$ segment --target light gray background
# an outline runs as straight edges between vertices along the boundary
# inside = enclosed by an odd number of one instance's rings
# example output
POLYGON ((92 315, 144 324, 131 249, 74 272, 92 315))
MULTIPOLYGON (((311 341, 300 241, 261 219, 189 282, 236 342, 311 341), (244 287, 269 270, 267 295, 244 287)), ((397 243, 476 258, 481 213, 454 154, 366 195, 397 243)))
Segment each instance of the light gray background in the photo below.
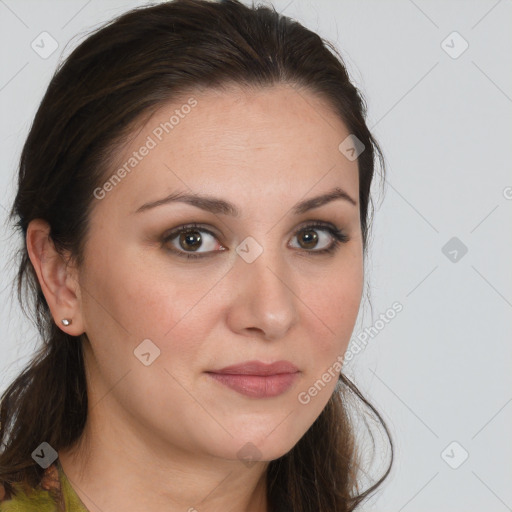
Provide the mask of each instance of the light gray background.
MULTIPOLYGON (((340 0, 275 0, 276 9, 296 19, 335 43, 342 53, 352 77, 368 101, 369 124, 384 151, 388 168, 388 181, 384 197, 376 186, 376 211, 369 278, 372 293, 373 317, 367 305, 362 310, 352 339, 375 323, 397 300, 404 309, 374 335, 350 363, 346 371, 387 420, 397 447, 394 470, 380 491, 362 510, 388 512, 475 511, 500 512, 512 509, 512 386, 512 171, 512 66, 510 61, 512 1, 340 0), (441 249, 454 236, 469 249, 454 263, 441 249), (469 43, 468 49, 455 59, 446 52, 459 53, 463 41, 448 35, 456 31, 469 43), (462 459, 463 449, 469 453, 467 460, 455 469, 462 459)), ((17 160, 32 119, 59 59, 81 40, 76 37, 140 2, 122 0, 36 1, 0 0, 0 102, 2 115, 0 131, 1 185, 0 214, 4 220, 12 199, 17 160), (49 32, 60 46, 48 59, 42 59, 30 46, 43 30, 49 32)), ((37 335, 9 293, 14 270, 9 259, 15 241, 4 226, 2 235, 0 387, 2 391, 26 362, 37 344, 37 335)), ((386 456, 384 443, 377 450, 377 461, 386 456)))

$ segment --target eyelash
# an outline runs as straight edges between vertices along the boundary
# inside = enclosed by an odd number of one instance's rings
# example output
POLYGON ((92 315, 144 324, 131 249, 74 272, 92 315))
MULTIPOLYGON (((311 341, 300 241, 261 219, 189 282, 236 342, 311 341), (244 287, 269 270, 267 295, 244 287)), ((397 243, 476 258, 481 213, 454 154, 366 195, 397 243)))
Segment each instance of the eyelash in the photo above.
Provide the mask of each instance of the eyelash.
MULTIPOLYGON (((308 253, 317 255, 332 254, 340 247, 340 244, 348 242, 351 238, 341 230, 337 229, 334 225, 317 221, 306 225, 300 228, 295 234, 312 229, 318 229, 329 232, 334 239, 332 244, 327 248, 319 250, 304 250, 308 253)), ((162 245, 174 239, 183 232, 192 231, 203 231, 217 238, 217 236, 211 231, 198 224, 193 223, 179 227, 163 237, 162 245)), ((166 247, 166 250, 181 257, 188 259, 196 259, 208 257, 218 251, 214 251, 207 253, 192 253, 180 251, 166 247)))

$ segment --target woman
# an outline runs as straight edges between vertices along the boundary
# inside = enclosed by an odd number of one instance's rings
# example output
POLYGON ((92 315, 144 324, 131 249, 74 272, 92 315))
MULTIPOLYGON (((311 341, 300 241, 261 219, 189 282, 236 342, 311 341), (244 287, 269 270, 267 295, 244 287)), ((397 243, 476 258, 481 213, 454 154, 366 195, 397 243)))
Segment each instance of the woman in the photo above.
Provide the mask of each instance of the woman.
POLYGON ((179 0, 129 11, 89 36, 67 59, 52 79, 21 154, 19 186, 11 214, 24 238, 18 278, 18 294, 28 284, 44 345, 31 364, 4 393, 1 406, 0 454, 1 510, 293 511, 351 511, 377 488, 391 469, 363 493, 358 479, 365 470, 349 411, 351 396, 363 401, 389 431, 380 416, 340 370, 362 299, 371 186, 376 157, 383 157, 365 122, 365 105, 334 48, 304 27, 266 7, 250 8, 236 1, 179 0))

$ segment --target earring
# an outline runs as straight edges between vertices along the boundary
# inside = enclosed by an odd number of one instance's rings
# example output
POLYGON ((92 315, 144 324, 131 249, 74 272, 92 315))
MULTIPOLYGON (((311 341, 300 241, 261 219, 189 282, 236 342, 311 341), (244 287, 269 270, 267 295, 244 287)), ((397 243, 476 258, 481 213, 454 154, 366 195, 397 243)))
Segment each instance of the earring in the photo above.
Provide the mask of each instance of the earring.
POLYGON ((61 321, 64 326, 69 326, 71 324, 72 320, 66 319, 67 318, 61 320, 61 321))

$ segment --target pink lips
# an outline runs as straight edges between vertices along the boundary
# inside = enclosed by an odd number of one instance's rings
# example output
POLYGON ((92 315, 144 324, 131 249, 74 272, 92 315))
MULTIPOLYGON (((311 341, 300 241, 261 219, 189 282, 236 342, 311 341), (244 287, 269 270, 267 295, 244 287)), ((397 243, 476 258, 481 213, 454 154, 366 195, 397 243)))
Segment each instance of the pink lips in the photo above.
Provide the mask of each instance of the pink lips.
POLYGON ((211 377, 223 384, 240 393, 250 397, 259 398, 278 396, 283 393, 291 386, 298 376, 299 372, 298 367, 287 361, 279 361, 271 364, 267 364, 257 361, 248 361, 243 363, 226 367, 219 370, 215 370, 207 372, 211 377))

